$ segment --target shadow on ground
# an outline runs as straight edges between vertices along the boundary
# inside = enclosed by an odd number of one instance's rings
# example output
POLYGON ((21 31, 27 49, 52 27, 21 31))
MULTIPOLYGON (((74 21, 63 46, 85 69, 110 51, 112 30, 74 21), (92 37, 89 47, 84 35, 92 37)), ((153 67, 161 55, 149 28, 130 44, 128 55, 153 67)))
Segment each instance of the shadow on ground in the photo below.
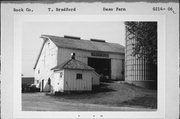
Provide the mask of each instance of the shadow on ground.
POLYGON ((105 83, 102 83, 98 86, 94 86, 91 93, 95 93, 93 94, 97 93, 108 92, 117 91, 109 87, 109 84, 105 83))
POLYGON ((97 98, 101 98, 101 96, 99 95, 105 94, 109 92, 117 91, 115 90, 108 86, 110 85, 106 83, 103 83, 98 86, 94 86, 92 89, 92 91, 74 91, 62 93, 63 92, 56 93, 56 95, 50 94, 49 93, 45 95, 49 95, 55 97, 59 98, 58 97, 66 99, 86 99, 97 98))
POLYGON ((120 104, 121 105, 125 106, 123 105, 128 106, 134 106, 132 105, 137 106, 142 106, 146 108, 146 107, 154 109, 158 108, 157 107, 157 98, 155 97, 153 97, 146 95, 142 97, 136 97, 130 100, 125 101, 120 104))

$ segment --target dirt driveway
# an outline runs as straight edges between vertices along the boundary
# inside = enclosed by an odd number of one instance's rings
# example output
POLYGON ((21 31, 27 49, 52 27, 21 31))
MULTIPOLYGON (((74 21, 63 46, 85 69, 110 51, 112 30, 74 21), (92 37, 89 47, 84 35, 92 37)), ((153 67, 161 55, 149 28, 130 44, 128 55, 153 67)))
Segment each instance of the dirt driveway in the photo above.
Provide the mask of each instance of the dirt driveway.
POLYGON ((59 100, 50 96, 48 96, 44 93, 23 93, 22 96, 22 110, 25 111, 152 111, 153 109, 144 108, 140 108, 136 107, 137 108, 127 107, 120 107, 104 105, 92 104, 75 103, 67 102, 59 101, 59 100))

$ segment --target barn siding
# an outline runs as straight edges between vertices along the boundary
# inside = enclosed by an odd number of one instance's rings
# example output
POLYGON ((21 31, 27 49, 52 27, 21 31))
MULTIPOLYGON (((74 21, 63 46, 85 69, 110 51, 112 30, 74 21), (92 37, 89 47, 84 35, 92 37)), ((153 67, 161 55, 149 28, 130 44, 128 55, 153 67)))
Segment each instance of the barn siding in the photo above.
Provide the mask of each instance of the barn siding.
POLYGON ((94 71, 92 71, 92 84, 93 86, 101 84, 100 83, 100 75, 98 74, 94 71))
POLYGON ((65 74, 64 81, 64 90, 67 91, 88 91, 92 90, 92 84, 91 73, 90 71, 74 70, 65 70, 64 73, 65 74), (83 79, 78 79, 77 81, 76 76, 77 73, 82 73, 83 77, 82 75, 83 79))
POLYGON ((125 68, 123 64, 123 63, 125 59, 124 55, 110 54, 111 62, 111 78, 116 80, 117 79, 124 80, 124 73, 123 75, 124 69, 125 68))
MULTIPOLYGON (((71 55, 70 55, 73 51, 76 55, 76 59, 86 64, 88 64, 88 57, 98 58, 102 58, 104 57, 99 57, 91 56, 91 52, 90 51, 86 51, 71 49, 63 48, 59 48, 58 51, 58 65, 59 65, 70 59, 71 59, 71 55)), ((122 69, 122 60, 126 59, 124 58, 124 54, 120 55, 122 54, 117 54, 109 53, 109 57, 111 60, 111 78, 114 79, 124 79, 124 74, 120 73, 123 71, 124 67, 122 69)))
POLYGON ((50 70, 51 68, 56 66, 57 64, 57 49, 56 45, 51 41, 50 40, 46 41, 46 42, 44 46, 41 54, 35 69, 35 82, 36 86, 40 88, 42 92, 42 81, 43 79, 44 81, 44 87, 43 85, 44 90, 43 91, 49 91, 48 79, 52 74, 53 72, 54 71, 50 70))
POLYGON ((58 51, 58 65, 59 65, 70 59, 71 59, 71 54, 73 51, 76 55, 76 57, 75 58, 80 61, 86 64, 87 64, 87 56, 90 56, 90 52, 88 52, 80 50, 69 49, 63 48, 59 48, 58 51))
POLYGON ((123 73, 122 60, 116 60, 112 59, 111 62, 111 78, 114 79, 121 79, 122 80, 124 76, 123 77, 122 71, 123 73))

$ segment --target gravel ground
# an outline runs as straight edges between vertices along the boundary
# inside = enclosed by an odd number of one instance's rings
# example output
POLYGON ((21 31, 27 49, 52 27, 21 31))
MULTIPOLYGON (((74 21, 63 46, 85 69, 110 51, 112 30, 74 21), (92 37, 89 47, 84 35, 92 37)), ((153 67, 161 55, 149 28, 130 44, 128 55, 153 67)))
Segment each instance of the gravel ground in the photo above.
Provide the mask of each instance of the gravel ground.
POLYGON ((44 93, 23 93, 22 96, 22 110, 41 111, 49 110, 50 111, 116 111, 114 110, 122 111, 145 110, 156 110, 157 100, 156 94, 157 96, 157 94, 155 90, 150 90, 126 84, 116 83, 105 83, 99 87, 96 88, 96 90, 88 93, 70 94, 62 94, 57 96, 47 95, 44 93))

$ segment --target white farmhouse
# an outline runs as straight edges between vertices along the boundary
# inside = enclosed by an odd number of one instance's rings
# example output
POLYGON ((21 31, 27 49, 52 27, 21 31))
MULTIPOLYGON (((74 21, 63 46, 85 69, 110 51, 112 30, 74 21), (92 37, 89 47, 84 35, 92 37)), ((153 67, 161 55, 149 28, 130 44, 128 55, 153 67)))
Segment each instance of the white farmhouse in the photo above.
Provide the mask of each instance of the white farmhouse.
MULTIPOLYGON (((100 74, 106 77, 110 80, 124 80, 124 61, 125 57, 124 46, 121 45, 116 43, 108 43, 103 40, 94 39, 88 40, 84 40, 78 37, 67 36, 61 37, 54 36, 48 35, 42 35, 41 37, 44 41, 34 67, 35 75, 35 82, 36 86, 40 88, 41 91, 50 91, 54 85, 54 91, 58 91, 66 89, 67 88, 57 87, 57 84, 62 85, 61 82, 56 82, 56 84, 52 84, 54 83, 56 79, 54 78, 62 78, 61 76, 62 72, 64 77, 65 76, 67 75, 71 76, 71 74, 76 73, 78 77, 74 74, 75 78, 79 77, 81 77, 80 74, 82 74, 82 78, 84 79, 84 73, 85 73, 89 72, 85 67, 83 74, 82 72, 78 73, 80 70, 76 67, 77 71, 75 71, 71 72, 72 69, 64 69, 61 67, 58 71, 56 70, 51 70, 51 69, 59 66, 71 59, 71 52, 75 53, 75 61, 83 63, 85 65, 92 67, 96 71, 91 71, 90 72, 92 72, 87 74, 87 83, 91 83, 91 85, 99 85, 99 80, 97 80, 100 74), (89 80, 89 74, 91 74, 91 80, 89 80)), ((91 90, 91 88, 87 86, 83 89, 90 90, 91 90)), ((81 86, 76 86, 77 90, 83 90, 79 88, 81 86)), ((75 88, 71 87, 68 88, 71 90, 76 90, 75 88)), ((68 82, 72 81, 73 80, 69 78, 68 82)), ((79 85, 78 83, 74 83, 73 86, 75 85, 79 85)), ((67 84, 62 84, 65 85, 67 84)))

